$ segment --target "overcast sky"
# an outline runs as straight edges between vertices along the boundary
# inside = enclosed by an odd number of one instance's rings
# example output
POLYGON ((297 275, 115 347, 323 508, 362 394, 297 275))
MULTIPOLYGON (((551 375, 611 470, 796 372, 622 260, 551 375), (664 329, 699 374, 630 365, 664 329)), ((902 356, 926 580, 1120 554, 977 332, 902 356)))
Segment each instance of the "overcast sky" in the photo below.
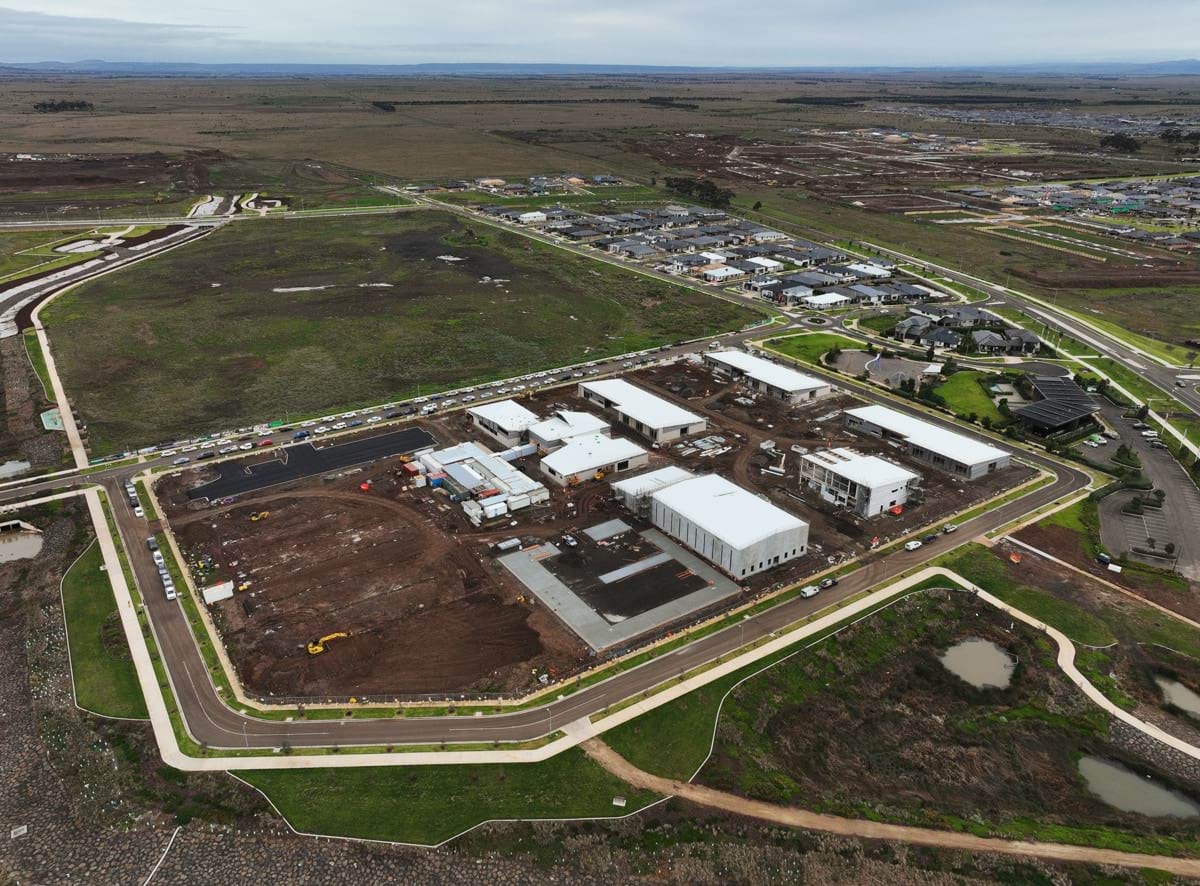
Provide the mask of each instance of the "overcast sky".
POLYGON ((0 62, 107 60, 111 61, 321 63, 516 62, 726 66, 885 65, 944 65, 1079 61, 1149 61, 1194 57, 1200 44, 1200 0, 735 0, 359 0, 216 0, 186 3, 181 0, 106 0, 102 2, 0 0, 0 62))

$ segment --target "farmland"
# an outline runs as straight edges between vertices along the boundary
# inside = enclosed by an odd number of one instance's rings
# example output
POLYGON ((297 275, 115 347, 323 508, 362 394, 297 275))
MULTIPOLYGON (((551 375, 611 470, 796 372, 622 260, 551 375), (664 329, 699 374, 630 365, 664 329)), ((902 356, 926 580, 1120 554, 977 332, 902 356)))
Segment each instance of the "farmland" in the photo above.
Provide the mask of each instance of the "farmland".
POLYGON ((146 442, 269 418, 286 419, 562 365, 738 327, 752 317, 749 310, 608 266, 438 211, 414 211, 386 217, 324 219, 230 226, 186 249, 74 290, 43 312, 56 360, 89 426, 91 448, 99 455, 146 442))

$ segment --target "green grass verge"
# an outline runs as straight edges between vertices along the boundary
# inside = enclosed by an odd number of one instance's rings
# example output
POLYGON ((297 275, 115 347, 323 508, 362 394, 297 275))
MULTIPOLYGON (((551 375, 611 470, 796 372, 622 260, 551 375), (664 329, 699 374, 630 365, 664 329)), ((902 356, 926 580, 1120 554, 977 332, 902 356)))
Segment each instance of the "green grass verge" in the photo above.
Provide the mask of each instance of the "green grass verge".
POLYGON ((45 397, 51 403, 55 402, 53 388, 45 358, 35 330, 28 329, 23 332, 24 345, 31 364, 41 383, 45 397))
POLYGON ((823 355, 836 348, 849 349, 864 349, 866 344, 835 333, 816 332, 814 333, 802 333, 767 340, 761 344, 787 356, 810 363, 820 363, 823 355))
POLYGON ((573 749, 536 764, 426 766, 239 772, 239 776, 265 793, 294 828, 310 833, 425 844, 440 843, 487 819, 579 818, 625 815, 658 799, 653 793, 632 789, 590 760, 579 749, 573 749), (620 796, 628 801, 623 809, 613 806, 613 798, 620 796))
POLYGON ((1004 421, 1003 415, 984 390, 980 382, 989 377, 988 373, 973 371, 960 371, 954 373, 944 382, 935 388, 935 393, 941 396, 947 408, 959 415, 969 416, 973 414, 979 419, 987 418, 996 423, 1004 421))
POLYGON ((77 702, 82 707, 100 715, 122 718, 144 718, 148 716, 136 673, 122 628, 111 584, 103 566, 103 558, 98 544, 94 541, 64 576, 62 584, 64 615, 67 626, 72 672, 77 702))

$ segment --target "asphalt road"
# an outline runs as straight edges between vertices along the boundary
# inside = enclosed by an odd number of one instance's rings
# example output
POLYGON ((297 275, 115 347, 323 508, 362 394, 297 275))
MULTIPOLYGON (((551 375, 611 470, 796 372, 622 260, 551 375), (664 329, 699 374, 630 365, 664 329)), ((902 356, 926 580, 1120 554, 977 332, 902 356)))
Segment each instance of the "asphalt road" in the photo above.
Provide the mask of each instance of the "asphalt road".
POLYGON ((246 466, 239 461, 222 462, 215 465, 220 475, 217 479, 188 491, 190 499, 206 498, 211 500, 255 491, 294 480, 398 455, 411 453, 437 443, 432 434, 420 427, 407 427, 399 430, 320 447, 306 441, 276 450, 276 458, 246 466))
MULTIPOLYGON (((866 565, 814 599, 797 598, 565 698, 534 709, 482 717, 446 717, 278 722, 248 718, 228 708, 213 687, 180 603, 165 600, 145 539, 150 531, 146 521, 135 517, 120 489, 121 481, 117 475, 105 479, 118 528, 144 599, 180 707, 193 737, 214 748, 275 747, 285 741, 293 746, 410 744, 435 742, 522 741, 541 737, 568 723, 626 699, 752 641, 782 629, 798 619, 913 568, 975 537, 1088 484, 1085 473, 1026 451, 1022 456, 1058 474, 1056 482, 964 523, 957 534, 944 536, 915 552, 902 551, 868 558, 866 565)), ((920 413, 921 417, 963 432, 965 428, 920 413)), ((902 410, 908 407, 871 395, 875 399, 902 410)))

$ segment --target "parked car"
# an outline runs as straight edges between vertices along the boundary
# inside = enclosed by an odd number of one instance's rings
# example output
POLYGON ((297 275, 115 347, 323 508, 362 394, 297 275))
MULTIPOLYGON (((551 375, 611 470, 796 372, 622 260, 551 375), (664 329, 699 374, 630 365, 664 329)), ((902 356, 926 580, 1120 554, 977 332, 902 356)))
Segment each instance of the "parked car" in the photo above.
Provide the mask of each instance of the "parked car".
POLYGON ((339 430, 343 430, 347 427, 347 423, 343 421, 339 421, 332 424, 332 429, 336 431, 339 430))
POLYGON ((237 447, 233 445, 222 447, 218 452, 223 455, 232 453, 237 451, 237 447))
POLYGON ((197 460, 205 460, 210 459, 215 457, 217 453, 211 450, 204 452, 197 456, 197 460))
POLYGON ((906 551, 915 551, 919 549, 923 546, 923 541, 914 539, 907 542, 904 546, 906 551))
POLYGON ((244 442, 238 446, 238 449, 244 451, 248 451, 254 448, 255 444, 252 442, 244 442))
POLYGON ((929 533, 922 538, 923 544, 929 544, 936 541, 939 537, 937 533, 929 533))
POLYGON ((353 428, 361 426, 365 423, 361 420, 356 419, 351 421, 346 424, 347 428, 353 428))
POLYGON ((821 589, 816 585, 806 585, 799 591, 801 598, 810 598, 817 595, 821 589))
POLYGON ((155 538, 151 537, 147 539, 147 545, 148 549, 152 552, 156 552, 159 550, 159 546, 155 538))
POLYGON ((306 430, 300 430, 293 435, 293 441, 300 441, 305 439, 310 436, 310 432, 306 430))
POLYGON ((835 577, 828 577, 820 581, 819 588, 823 590, 838 585, 839 579, 835 577))
POLYGON ((177 458, 172 462, 173 465, 178 466, 184 465, 190 463, 190 458, 186 456, 181 457, 177 458))
POLYGON ((945 534, 949 534, 957 531, 957 525, 953 523, 948 523, 943 527, 942 532, 945 534))
POLYGON ((382 421, 382 416, 374 415, 367 419, 367 423, 377 423, 382 421))
POLYGON ((273 440, 269 438, 259 441, 258 446, 261 447, 268 447, 273 445, 273 440))

